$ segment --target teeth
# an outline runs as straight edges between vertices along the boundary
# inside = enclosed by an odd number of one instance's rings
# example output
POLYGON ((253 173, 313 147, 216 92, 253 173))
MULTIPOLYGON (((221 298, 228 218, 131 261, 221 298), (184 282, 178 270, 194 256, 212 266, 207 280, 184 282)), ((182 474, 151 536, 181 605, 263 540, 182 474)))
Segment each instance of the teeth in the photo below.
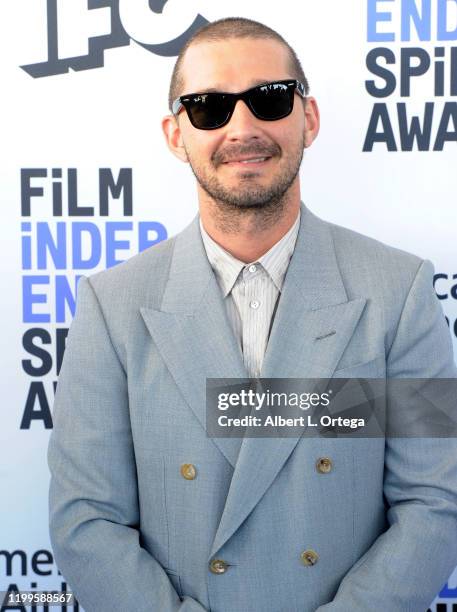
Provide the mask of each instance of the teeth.
POLYGON ((262 162, 266 160, 266 157, 261 157, 263 158, 258 158, 247 160, 242 160, 241 163, 255 163, 262 162))

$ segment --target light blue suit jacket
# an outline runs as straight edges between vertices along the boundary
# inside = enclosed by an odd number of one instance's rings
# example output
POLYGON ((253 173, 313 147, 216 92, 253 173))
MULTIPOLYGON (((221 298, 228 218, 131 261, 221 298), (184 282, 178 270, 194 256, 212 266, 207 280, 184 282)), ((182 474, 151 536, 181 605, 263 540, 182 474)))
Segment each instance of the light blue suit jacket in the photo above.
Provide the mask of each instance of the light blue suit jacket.
MULTIPOLYGON (((50 533, 57 564, 87 612, 316 612, 424 612, 457 563, 457 442, 453 439, 410 439, 250 438, 209 438, 205 431, 205 378, 245 378, 247 374, 227 317, 219 288, 206 257, 196 218, 182 233, 113 268, 80 280, 76 315, 69 334, 54 405, 54 426, 47 455, 52 475, 50 493, 50 533), (327 474, 318 473, 315 462, 321 457, 330 457, 334 468, 327 474), (218 576, 208 569, 214 558, 225 560, 229 568, 218 576), (311 549, 319 555, 316 565, 304 566, 300 553, 311 549), (196 478, 184 479, 179 468, 186 463, 195 465, 196 478)), ((456 377, 449 331, 432 286, 433 267, 429 262, 323 220, 302 206, 301 227, 283 288, 262 369, 261 377, 456 377)))

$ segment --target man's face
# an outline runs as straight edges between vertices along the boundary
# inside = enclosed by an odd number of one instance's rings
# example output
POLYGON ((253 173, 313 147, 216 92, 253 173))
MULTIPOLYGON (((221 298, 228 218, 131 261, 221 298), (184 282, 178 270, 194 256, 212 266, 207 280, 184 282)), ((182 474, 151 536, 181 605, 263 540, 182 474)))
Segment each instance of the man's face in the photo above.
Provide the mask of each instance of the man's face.
MULTIPOLYGON (((222 205, 239 208, 261 208, 281 199, 291 186, 296 182, 305 144, 310 144, 313 136, 307 133, 307 124, 315 122, 317 116, 307 121, 303 99, 296 94, 294 98, 294 107, 291 115, 276 121, 264 121, 256 118, 243 101, 238 100, 229 124, 214 130, 199 130, 192 126, 185 110, 180 112, 173 137, 180 150, 174 152, 182 159, 189 162, 201 189, 222 205), (259 158, 267 158, 263 161, 246 162, 259 158)), ((234 39, 223 41, 198 43, 189 48, 183 60, 182 69, 184 85, 180 95, 188 93, 203 93, 209 90, 235 93, 243 91, 261 83, 294 78, 290 72, 287 49, 277 41, 257 39, 234 39)), ((307 113, 314 112, 312 107, 307 113)))

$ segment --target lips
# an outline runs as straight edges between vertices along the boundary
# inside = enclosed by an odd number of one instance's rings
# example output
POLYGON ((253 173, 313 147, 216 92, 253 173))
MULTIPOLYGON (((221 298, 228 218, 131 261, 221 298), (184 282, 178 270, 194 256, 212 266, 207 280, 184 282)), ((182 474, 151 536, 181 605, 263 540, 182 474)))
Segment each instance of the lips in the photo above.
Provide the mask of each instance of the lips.
POLYGON ((224 166, 238 168, 246 167, 254 170, 257 166, 260 170, 264 166, 266 167, 270 161, 281 158, 282 152, 280 147, 276 143, 264 141, 257 141, 252 140, 249 142, 227 144, 216 151, 212 157, 212 160, 215 167, 224 166))

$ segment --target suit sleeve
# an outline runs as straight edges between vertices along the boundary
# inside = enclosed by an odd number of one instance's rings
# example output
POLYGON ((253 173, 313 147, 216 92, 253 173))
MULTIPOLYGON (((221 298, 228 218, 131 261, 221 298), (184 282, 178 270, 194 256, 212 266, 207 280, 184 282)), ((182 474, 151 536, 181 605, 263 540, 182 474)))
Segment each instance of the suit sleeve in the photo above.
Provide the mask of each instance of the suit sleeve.
POLYGON ((126 374, 113 346, 99 303, 89 280, 82 277, 79 284, 76 315, 71 326, 54 402, 53 425, 48 451, 48 461, 51 473, 49 500, 50 537, 57 564, 86 612, 176 612, 201 612, 205 610, 197 601, 188 597, 180 599, 165 571, 153 556, 141 546, 139 527, 140 523, 135 459, 130 424, 126 374))
MULTIPOLYGON (((383 609, 392 612, 419 612, 427 609, 457 564, 457 442, 455 438, 392 438, 386 439, 385 455, 384 494, 388 506, 387 517, 389 527, 373 544, 344 577, 333 601, 318 608, 318 612, 378 612, 383 609)), ((455 378, 457 374, 452 351, 451 337, 439 302, 432 287, 433 267, 430 261, 422 261, 405 302, 394 340, 387 357, 387 378, 455 378)), ((457 412, 457 397, 451 408, 455 419, 457 412)), ((407 409, 415 409, 408 404, 407 409)))

